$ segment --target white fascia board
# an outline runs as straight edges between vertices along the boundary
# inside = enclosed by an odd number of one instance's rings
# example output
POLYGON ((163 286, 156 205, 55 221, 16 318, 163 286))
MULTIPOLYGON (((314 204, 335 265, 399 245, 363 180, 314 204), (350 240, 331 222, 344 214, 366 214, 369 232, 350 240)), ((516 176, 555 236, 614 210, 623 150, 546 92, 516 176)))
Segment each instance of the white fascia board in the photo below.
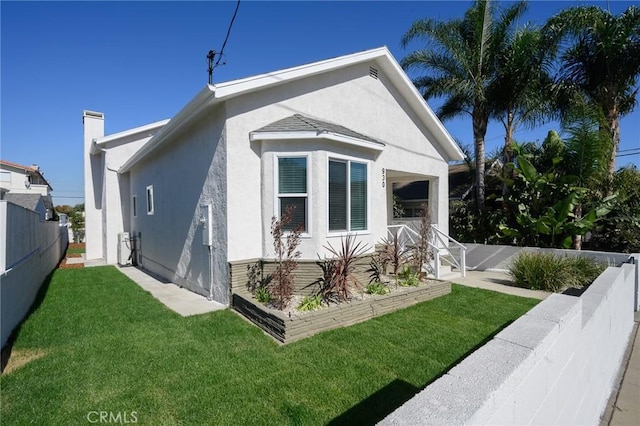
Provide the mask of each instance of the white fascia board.
POLYGON ((139 150, 126 162, 119 168, 118 173, 126 173, 134 165, 143 158, 150 152, 164 143, 174 134, 200 115, 209 105, 213 104, 216 100, 215 94, 216 90, 215 86, 207 85, 165 125, 139 150))
POLYGON ((151 132, 167 124, 171 120, 167 119, 123 131, 102 137, 95 140, 95 145, 102 147, 108 143, 111 142, 138 134, 143 134, 142 138, 150 136, 149 132, 151 132))
POLYGON ((385 146, 383 143, 376 143, 369 141, 329 132, 314 132, 305 131, 301 132, 250 132, 250 141, 279 140, 299 140, 322 139, 329 140, 359 147, 379 152, 383 151, 385 146))

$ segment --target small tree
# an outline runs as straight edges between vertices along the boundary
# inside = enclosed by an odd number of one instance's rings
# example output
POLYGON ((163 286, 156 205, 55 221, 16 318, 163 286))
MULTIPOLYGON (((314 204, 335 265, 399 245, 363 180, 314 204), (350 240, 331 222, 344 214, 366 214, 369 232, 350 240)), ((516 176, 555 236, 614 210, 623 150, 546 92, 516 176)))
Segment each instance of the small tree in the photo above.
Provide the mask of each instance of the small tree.
POLYGON ((298 224, 292 231, 286 231, 287 226, 291 223, 295 206, 287 206, 286 210, 279 219, 272 217, 271 228, 271 234, 274 240, 273 242, 276 265, 276 269, 271 275, 272 279, 269 285, 269 291, 274 298, 274 302, 277 308, 282 309, 287 305, 290 300, 294 290, 294 280, 295 276, 293 272, 297 267, 297 260, 301 254, 297 249, 300 243, 300 235, 302 231, 302 225, 298 224))
POLYGON ((74 206, 72 211, 69 217, 71 224, 71 228, 73 232, 74 242, 78 243, 83 241, 85 234, 85 222, 84 203, 74 206))
POLYGON ((401 266, 405 264, 408 261, 410 253, 401 243, 397 233, 390 238, 382 240, 385 248, 383 253, 381 254, 384 262, 390 265, 395 278, 396 289, 398 286, 398 276, 401 266))
POLYGON ((432 221, 429 207, 427 203, 422 203, 420 211, 420 224, 418 229, 419 239, 416 244, 412 248, 412 260, 417 271, 420 279, 424 279, 426 274, 423 270, 423 266, 432 258, 431 248, 429 244, 432 238, 432 221))

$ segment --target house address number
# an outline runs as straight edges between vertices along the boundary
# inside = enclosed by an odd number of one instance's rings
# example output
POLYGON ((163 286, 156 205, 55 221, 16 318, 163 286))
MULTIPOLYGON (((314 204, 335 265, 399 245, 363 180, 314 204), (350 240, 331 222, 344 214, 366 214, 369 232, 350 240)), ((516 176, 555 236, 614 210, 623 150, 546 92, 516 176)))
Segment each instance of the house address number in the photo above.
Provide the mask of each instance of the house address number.
POLYGON ((385 168, 382 168, 382 187, 385 188, 386 176, 386 172, 385 168))

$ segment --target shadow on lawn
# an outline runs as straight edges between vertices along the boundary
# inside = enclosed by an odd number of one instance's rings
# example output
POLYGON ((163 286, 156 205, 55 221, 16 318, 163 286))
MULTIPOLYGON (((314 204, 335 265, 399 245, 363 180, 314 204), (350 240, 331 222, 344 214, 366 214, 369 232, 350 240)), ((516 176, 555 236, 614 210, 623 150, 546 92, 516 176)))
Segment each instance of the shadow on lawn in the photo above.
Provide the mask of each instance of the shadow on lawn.
POLYGON ((52 276, 56 270, 60 265, 61 261, 51 272, 45 279, 37 293, 34 301, 23 319, 16 326, 9 337, 5 346, 1 352, 1 365, 0 372, 4 373, 7 366, 11 358, 13 346, 20 332, 20 330, 25 321, 40 307, 48 291, 52 276))
POLYGON ((421 391, 440 378, 474 352, 479 349, 490 341, 501 331, 513 323, 513 320, 508 321, 493 333, 484 339, 453 362, 442 372, 428 382, 421 388, 419 388, 399 379, 393 381, 370 396, 331 421, 327 424, 332 426, 343 425, 366 424, 377 424, 421 391))
POLYGON ((400 379, 396 379, 374 393, 367 398, 345 412, 328 423, 330 426, 363 424, 376 424, 387 416, 417 393, 420 389, 400 379))

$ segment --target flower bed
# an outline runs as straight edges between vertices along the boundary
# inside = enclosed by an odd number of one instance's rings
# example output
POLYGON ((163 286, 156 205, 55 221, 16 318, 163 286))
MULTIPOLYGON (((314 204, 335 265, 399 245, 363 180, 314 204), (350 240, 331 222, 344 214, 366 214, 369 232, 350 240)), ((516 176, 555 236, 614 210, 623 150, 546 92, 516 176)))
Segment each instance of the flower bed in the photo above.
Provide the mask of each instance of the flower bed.
POLYGON ((349 302, 330 306, 315 311, 300 313, 285 313, 268 307, 258 302, 245 292, 232 294, 232 308, 238 312, 279 341, 286 344, 324 331, 354 324, 422 302, 433 299, 451 292, 451 283, 443 281, 429 280, 428 282, 415 287, 400 287, 392 290, 389 294, 368 296, 360 300, 353 300, 349 302))

